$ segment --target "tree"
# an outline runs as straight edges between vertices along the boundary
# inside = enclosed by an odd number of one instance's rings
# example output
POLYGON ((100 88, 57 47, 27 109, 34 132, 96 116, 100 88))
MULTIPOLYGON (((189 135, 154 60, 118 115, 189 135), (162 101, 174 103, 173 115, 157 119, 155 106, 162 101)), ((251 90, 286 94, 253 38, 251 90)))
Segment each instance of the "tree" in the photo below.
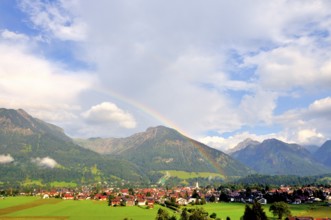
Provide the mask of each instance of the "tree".
POLYGON ((267 217, 261 205, 261 204, 256 201, 254 201, 252 207, 251 207, 248 205, 245 206, 245 210, 244 215, 242 219, 245 220, 267 220, 267 217))
POLYGON ((198 192, 196 191, 198 190, 194 190, 191 197, 193 198, 200 199, 200 196, 198 192))
POLYGON ((242 220, 250 220, 254 218, 254 215, 252 210, 250 206, 246 204, 245 208, 244 217, 243 215, 242 220))
POLYGON ((134 195, 134 191, 133 188, 129 188, 128 191, 129 191, 129 195, 134 195))
POLYGON ((216 199, 215 195, 213 195, 209 198, 209 202, 215 202, 216 200, 216 199))
POLYGON ((160 208, 157 213, 157 215, 155 219, 156 220, 168 220, 169 218, 169 213, 165 210, 161 208, 160 208))
POLYGON ((229 202, 229 198, 227 194, 225 192, 221 192, 221 194, 219 198, 219 201, 229 202))
POLYGON ((208 215, 208 212, 205 212, 204 209, 200 208, 196 208, 198 209, 194 209, 191 213, 190 218, 189 216, 189 220, 205 220, 208 215))
POLYGON ((216 219, 217 215, 216 213, 212 213, 209 217, 213 219, 216 219))
POLYGON ((180 220, 189 220, 189 214, 187 208, 184 208, 182 211, 181 215, 180 220))
POLYGON ((108 206, 111 206, 112 205, 112 201, 115 197, 113 195, 109 195, 108 198, 108 206))
POLYGON ((291 215, 291 212, 288 206, 285 202, 277 202, 273 203, 268 210, 272 212, 274 216, 278 216, 278 219, 282 219, 284 217, 282 216, 287 216, 291 215))
POLYGON ((206 212, 203 208, 189 209, 184 208, 181 214, 180 220, 204 220, 208 218, 208 212, 206 212))
POLYGON ((204 197, 202 199, 201 197, 200 205, 202 205, 206 204, 206 201, 204 197))

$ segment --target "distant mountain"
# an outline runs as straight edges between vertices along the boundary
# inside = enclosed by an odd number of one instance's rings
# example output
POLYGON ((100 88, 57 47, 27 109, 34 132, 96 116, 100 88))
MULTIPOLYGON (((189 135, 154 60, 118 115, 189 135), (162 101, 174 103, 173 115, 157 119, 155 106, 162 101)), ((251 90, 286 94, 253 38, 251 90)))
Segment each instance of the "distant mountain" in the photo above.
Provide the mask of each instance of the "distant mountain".
POLYGON ((315 159, 320 162, 327 166, 331 167, 331 140, 329 140, 325 142, 314 154, 315 159))
POLYGON ((228 150, 227 153, 232 154, 247 147, 248 146, 254 146, 259 144, 261 143, 250 138, 248 138, 243 141, 237 144, 235 147, 228 150))
POLYGON ((142 179, 143 175, 138 167, 130 162, 118 159, 107 158, 87 149, 83 149, 72 141, 69 137, 65 135, 62 129, 56 126, 32 117, 23 110, 2 109, 0 111, 0 171, 1 181, 23 181, 27 179, 37 179, 46 182, 58 181, 91 182, 99 181, 111 176, 121 179, 136 180, 142 179))
POLYGON ((218 150, 214 149, 194 140, 184 136, 175 130, 162 126, 157 126, 159 127, 149 128, 144 132, 138 133, 126 138, 96 139, 90 139, 85 142, 81 140, 78 141, 82 146, 100 153, 106 153, 112 155, 116 155, 126 159, 150 171, 173 170, 178 170, 192 172, 213 172, 220 173, 226 176, 243 176, 253 172, 252 171, 226 154, 218 150))
POLYGON ((302 147, 303 147, 309 151, 310 153, 314 154, 320 147, 321 146, 315 145, 302 145, 302 147))
POLYGON ((262 142, 262 143, 253 145, 249 145, 245 148, 235 152, 230 155, 244 164, 261 174, 276 175, 301 175, 299 176, 314 175, 328 173, 330 173, 331 170, 314 160, 314 159, 309 151, 299 145, 295 144, 288 144, 283 142, 276 139, 270 139, 262 142))

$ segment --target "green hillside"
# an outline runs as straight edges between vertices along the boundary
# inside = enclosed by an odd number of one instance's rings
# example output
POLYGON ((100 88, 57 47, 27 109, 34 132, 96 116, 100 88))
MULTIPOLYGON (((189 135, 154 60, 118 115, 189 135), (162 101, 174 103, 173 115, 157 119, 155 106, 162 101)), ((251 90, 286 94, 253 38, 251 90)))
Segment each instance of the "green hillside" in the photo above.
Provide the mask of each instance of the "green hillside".
POLYGON ((137 166, 127 161, 106 157, 89 150, 81 148, 77 145, 67 136, 63 133, 62 129, 32 117, 22 110, 14 110, 0 109, 0 155, 11 157, 13 161, 9 163, 2 163, 0 167, 1 182, 21 182, 28 178, 31 179, 40 179, 44 182, 63 181, 74 181, 78 183, 86 183, 99 181, 109 179, 112 175, 122 179, 130 180, 141 181, 144 176, 137 166))
POLYGON ((136 164, 137 166, 142 167, 148 171, 175 170, 189 172, 206 172, 217 173, 226 177, 231 176, 243 176, 253 172, 252 171, 240 163, 224 153, 187 137, 172 129, 162 126, 157 126, 159 127, 149 128, 144 132, 138 133, 126 138, 114 139, 90 139, 85 142, 81 140, 79 143, 86 148, 99 152, 107 153, 110 155, 117 155, 136 164))

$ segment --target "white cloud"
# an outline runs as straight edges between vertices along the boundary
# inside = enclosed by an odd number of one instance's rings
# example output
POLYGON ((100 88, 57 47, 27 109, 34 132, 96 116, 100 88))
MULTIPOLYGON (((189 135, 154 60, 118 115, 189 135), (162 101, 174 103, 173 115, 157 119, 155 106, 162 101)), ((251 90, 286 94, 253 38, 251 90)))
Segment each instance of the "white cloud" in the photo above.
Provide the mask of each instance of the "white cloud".
POLYGON ((114 123, 114 122, 120 125, 121 127, 126 128, 135 128, 136 126, 136 122, 134 118, 130 113, 126 112, 113 103, 107 102, 103 102, 103 103, 93 106, 87 111, 82 114, 88 123, 95 124, 99 124, 104 125, 110 123, 114 123))
POLYGON ((73 119, 73 112, 78 109, 76 100, 81 92, 91 87, 95 81, 93 77, 83 72, 71 72, 64 69, 59 65, 52 63, 29 52, 27 48, 20 46, 0 44, 0 102, 1 106, 9 108, 22 108, 38 117, 42 119, 58 121, 73 119))
POLYGON ((317 134, 316 129, 302 129, 304 130, 299 130, 297 133, 297 139, 299 143, 308 144, 317 144, 321 142, 321 141, 325 139, 326 138, 322 135, 324 134, 318 133, 317 134))
POLYGON ((242 118, 242 122, 244 122, 247 124, 260 124, 258 123, 272 124, 273 120, 273 110, 275 109, 276 105, 276 100, 277 96, 274 93, 262 90, 258 90, 255 94, 251 95, 245 95, 242 99, 239 108, 239 114, 240 114, 242 118))
POLYGON ((14 161, 14 159, 11 155, 7 154, 8 155, 1 154, 0 157, 0 164, 10 163, 10 162, 14 161))
POLYGON ((61 40, 70 40, 79 41, 84 40, 86 31, 86 25, 76 17, 73 16, 70 12, 70 8, 65 8, 65 6, 69 6, 73 7, 75 3, 69 4, 65 4, 62 2, 53 1, 51 2, 46 2, 38 0, 21 0, 20 5, 21 9, 30 15, 30 19, 34 26, 41 29, 44 32, 49 33, 55 37, 61 40))
MULTIPOLYGON (((110 92, 91 93, 93 82, 83 73, 66 71, 60 66, 51 61, 46 61, 14 47, 13 51, 25 56, 12 56, 12 60, 19 61, 23 64, 13 68, 15 61, 11 61, 11 73, 27 71, 29 76, 21 74, 16 77, 7 74, 3 79, 1 72, 7 69, 6 62, 0 63, 0 76, 0 100, 4 100, 5 106, 31 106, 31 102, 44 106, 40 112, 34 107, 29 107, 37 114, 53 120, 76 120, 77 124, 84 123, 75 114, 93 103, 111 100, 111 106, 96 105, 83 114, 88 123, 107 122, 124 132, 133 127, 143 131, 147 123, 139 121, 142 117, 132 116, 135 108, 146 107, 166 119, 174 122, 177 127, 196 138, 208 130, 221 134, 238 130, 244 127, 269 126, 279 125, 284 129, 275 136, 289 140, 305 140, 303 137, 324 135, 331 132, 327 125, 322 125, 323 118, 328 120, 327 103, 314 103, 307 109, 295 109, 295 102, 288 112, 275 117, 274 112, 281 103, 280 97, 288 97, 298 88, 298 99, 311 91, 318 93, 320 89, 327 93, 331 87, 330 37, 323 33, 330 30, 331 19, 329 2, 324 0, 310 1, 255 1, 251 2, 239 1, 170 1, 164 2, 126 1, 56 1, 22 0, 21 9, 28 14, 36 32, 44 39, 72 40, 74 45, 71 49, 74 57, 95 65, 95 73, 100 81, 101 87, 109 89, 110 92), (58 115, 53 111, 45 112, 52 107, 60 110, 58 115), (85 90, 85 99, 78 100, 78 96, 85 90), (33 82, 27 87, 21 81, 33 82), (132 105, 125 100, 133 100, 137 105, 132 105)), ((87 127, 72 130, 95 135, 98 129, 87 127)), ((1 50, 1 54, 11 54, 6 50, 1 50)), ((215 138, 215 143, 223 140, 215 138)), ((18 33, 10 34, 14 38, 18 33)))
POLYGON ((312 103, 306 108, 292 109, 274 118, 275 122, 283 126, 284 130, 282 131, 283 135, 289 140, 302 144, 321 144, 328 139, 331 139, 330 132, 329 124, 331 120, 330 112, 331 108, 330 102, 331 98, 327 97, 322 99, 316 100, 312 103))
POLYGON ((308 107, 308 111, 315 114, 315 116, 319 116, 320 115, 324 116, 326 115, 331 117, 331 113, 330 115, 331 109, 331 97, 325 97, 327 98, 317 100, 315 101, 308 107))
POLYGON ((1 31, 1 37, 6 40, 20 41, 24 41, 29 40, 29 37, 25 35, 20 33, 16 33, 8 30, 6 29, 5 29, 1 31))
POLYGON ((322 86, 326 87, 331 85, 331 76, 328 63, 324 64, 323 59, 328 59, 327 57, 322 59, 319 54, 315 54, 310 51, 306 51, 305 45, 301 45, 299 48, 293 46, 281 47, 268 51, 259 53, 258 55, 252 57, 246 58, 246 63, 256 65, 257 67, 257 73, 262 87, 267 90, 271 89, 275 91, 289 90, 293 88, 299 87, 307 89, 312 88, 319 88, 322 86), (320 66, 322 66, 322 71, 320 67, 320 66))
POLYGON ((31 160, 32 162, 37 164, 38 166, 50 168, 54 168, 59 165, 55 160, 49 157, 45 157, 41 158, 37 157, 38 158, 32 158, 31 160))
POLYGON ((264 140, 274 138, 286 142, 290 142, 292 141, 286 138, 288 137, 283 136, 283 133, 276 134, 276 133, 265 134, 261 135, 253 133, 247 132, 238 132, 233 135, 226 138, 225 138, 218 136, 208 136, 200 138, 199 139, 202 143, 220 150, 224 152, 227 152, 236 146, 241 142, 244 140, 249 138, 253 140, 261 142, 264 140))

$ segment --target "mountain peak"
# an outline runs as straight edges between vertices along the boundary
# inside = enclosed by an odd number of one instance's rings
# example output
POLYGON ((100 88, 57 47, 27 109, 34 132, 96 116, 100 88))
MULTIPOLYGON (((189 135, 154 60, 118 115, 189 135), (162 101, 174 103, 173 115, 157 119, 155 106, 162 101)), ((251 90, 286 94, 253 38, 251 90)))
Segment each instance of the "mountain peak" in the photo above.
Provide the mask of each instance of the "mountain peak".
POLYGON ((286 143, 278 139, 274 138, 269 138, 271 139, 267 139, 262 142, 263 143, 286 143))
POLYGON ((231 154, 243 149, 249 146, 254 146, 259 144, 261 143, 257 141, 250 138, 246 138, 245 140, 239 143, 234 147, 227 152, 230 154, 231 154))
POLYGON ((66 141, 71 141, 71 139, 64 134, 63 129, 33 117, 26 112, 25 110, 21 109, 16 110, 12 109, 0 108, 0 130, 6 133, 11 133, 23 135, 44 134, 48 134, 56 137, 66 141))

